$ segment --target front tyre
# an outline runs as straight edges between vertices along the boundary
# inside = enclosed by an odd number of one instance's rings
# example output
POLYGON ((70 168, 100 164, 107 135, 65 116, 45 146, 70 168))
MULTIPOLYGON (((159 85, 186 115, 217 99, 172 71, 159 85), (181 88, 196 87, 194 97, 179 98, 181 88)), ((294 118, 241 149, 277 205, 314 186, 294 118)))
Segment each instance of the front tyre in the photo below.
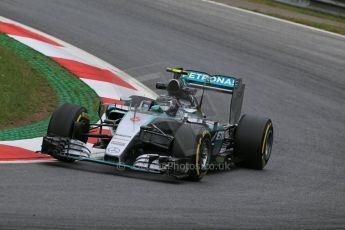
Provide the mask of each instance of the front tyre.
POLYGON ((235 141, 235 153, 237 157, 241 159, 240 165, 242 165, 249 168, 261 170, 265 167, 270 157, 272 149, 273 141, 273 125, 271 120, 267 118, 263 118, 250 115, 243 115, 240 120, 239 124, 236 130, 235 141))
MULTIPOLYGON (((66 103, 62 105, 55 110, 52 115, 48 126, 47 135, 48 136, 68 137, 69 138, 78 140, 87 143, 88 138, 82 134, 88 133, 90 124, 88 116, 87 111, 84 107, 78 105, 66 103)), ((69 158, 58 156, 53 156, 58 160, 66 162, 74 162, 75 160, 69 158)))
POLYGON ((179 158, 188 158, 190 159, 186 165, 188 169, 187 174, 187 179, 194 181, 200 181, 206 174, 209 168, 212 150, 211 140, 211 136, 207 128, 201 125, 191 124, 185 123, 179 127, 174 135, 175 138, 173 143, 172 150, 172 156, 179 158))

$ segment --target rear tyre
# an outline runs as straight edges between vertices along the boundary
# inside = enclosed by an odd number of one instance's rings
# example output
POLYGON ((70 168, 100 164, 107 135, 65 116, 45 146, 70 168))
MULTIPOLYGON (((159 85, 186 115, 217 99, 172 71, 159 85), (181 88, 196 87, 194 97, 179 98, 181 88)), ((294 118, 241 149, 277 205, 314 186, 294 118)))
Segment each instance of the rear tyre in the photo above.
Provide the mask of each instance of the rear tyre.
MULTIPOLYGON (((82 135, 84 133, 88 133, 90 124, 87 112, 87 110, 79 105, 71 104, 66 103, 62 105, 55 110, 52 115, 49 123, 47 132, 47 136, 51 136, 66 137, 79 140, 86 143, 88 138, 82 135)), ((58 160, 66 162, 74 162, 75 160, 64 157, 58 156, 53 156, 58 160)))
POLYGON ((211 157, 212 150, 211 139, 211 135, 205 127, 198 125, 188 125, 184 124, 179 128, 175 134, 175 139, 173 145, 172 151, 174 156, 183 158, 184 157, 190 157, 189 168, 187 174, 187 179, 193 181, 200 181, 206 174, 209 168, 210 161, 211 157))
POLYGON ((273 141, 273 126, 271 120, 267 118, 256 117, 251 115, 243 115, 240 120, 239 124, 236 130, 235 143, 235 152, 236 156, 242 160, 238 165, 243 166, 254 169, 262 170, 266 165, 270 157, 272 149, 273 141))

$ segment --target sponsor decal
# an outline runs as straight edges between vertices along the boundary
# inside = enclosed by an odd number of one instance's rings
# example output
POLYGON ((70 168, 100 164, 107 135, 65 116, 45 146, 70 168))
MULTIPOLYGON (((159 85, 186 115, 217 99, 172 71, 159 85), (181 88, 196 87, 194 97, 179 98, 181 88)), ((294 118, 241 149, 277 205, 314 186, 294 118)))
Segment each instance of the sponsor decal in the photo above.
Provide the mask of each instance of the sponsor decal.
POLYGON ((235 78, 234 78, 227 76, 217 75, 211 76, 207 74, 199 72, 194 72, 190 71, 188 75, 183 75, 182 78, 188 81, 190 81, 198 83, 202 83, 207 82, 212 85, 216 86, 229 88, 233 88, 235 84, 235 78))
POLYGON ((123 146, 126 144, 122 142, 112 141, 111 144, 122 146, 123 146))
POLYGON ((112 147, 106 150, 110 153, 120 153, 121 150, 119 148, 115 147, 112 147))

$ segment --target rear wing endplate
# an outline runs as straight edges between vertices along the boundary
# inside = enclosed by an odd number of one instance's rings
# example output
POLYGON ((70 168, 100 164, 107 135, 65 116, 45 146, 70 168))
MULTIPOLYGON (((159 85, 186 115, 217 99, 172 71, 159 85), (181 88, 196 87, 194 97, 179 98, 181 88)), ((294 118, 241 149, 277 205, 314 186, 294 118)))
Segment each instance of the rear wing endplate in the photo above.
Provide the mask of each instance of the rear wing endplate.
POLYGON ((244 92, 245 88, 245 84, 242 83, 242 79, 236 79, 234 88, 232 94, 230 107, 229 124, 238 124, 241 114, 241 112, 243 101, 244 92))

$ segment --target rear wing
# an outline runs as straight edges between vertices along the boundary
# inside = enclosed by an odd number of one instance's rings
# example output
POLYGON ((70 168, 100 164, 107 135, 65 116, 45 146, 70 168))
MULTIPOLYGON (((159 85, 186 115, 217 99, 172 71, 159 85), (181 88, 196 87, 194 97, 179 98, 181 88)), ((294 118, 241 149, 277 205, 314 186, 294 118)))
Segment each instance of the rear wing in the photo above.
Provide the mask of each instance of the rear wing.
POLYGON ((226 93, 232 94, 235 87, 235 83, 237 79, 233 77, 220 75, 210 75, 206 73, 195 71, 189 70, 185 70, 185 74, 181 75, 181 79, 184 79, 188 84, 190 86, 198 88, 203 88, 221 92, 226 93))
POLYGON ((242 79, 229 76, 219 75, 210 75, 207 73, 198 71, 169 68, 166 71, 174 73, 175 78, 183 79, 189 87, 205 89, 211 90, 232 95, 230 103, 230 107, 229 124, 238 124, 240 118, 243 101, 244 92, 245 88, 245 84, 242 83, 242 79))

